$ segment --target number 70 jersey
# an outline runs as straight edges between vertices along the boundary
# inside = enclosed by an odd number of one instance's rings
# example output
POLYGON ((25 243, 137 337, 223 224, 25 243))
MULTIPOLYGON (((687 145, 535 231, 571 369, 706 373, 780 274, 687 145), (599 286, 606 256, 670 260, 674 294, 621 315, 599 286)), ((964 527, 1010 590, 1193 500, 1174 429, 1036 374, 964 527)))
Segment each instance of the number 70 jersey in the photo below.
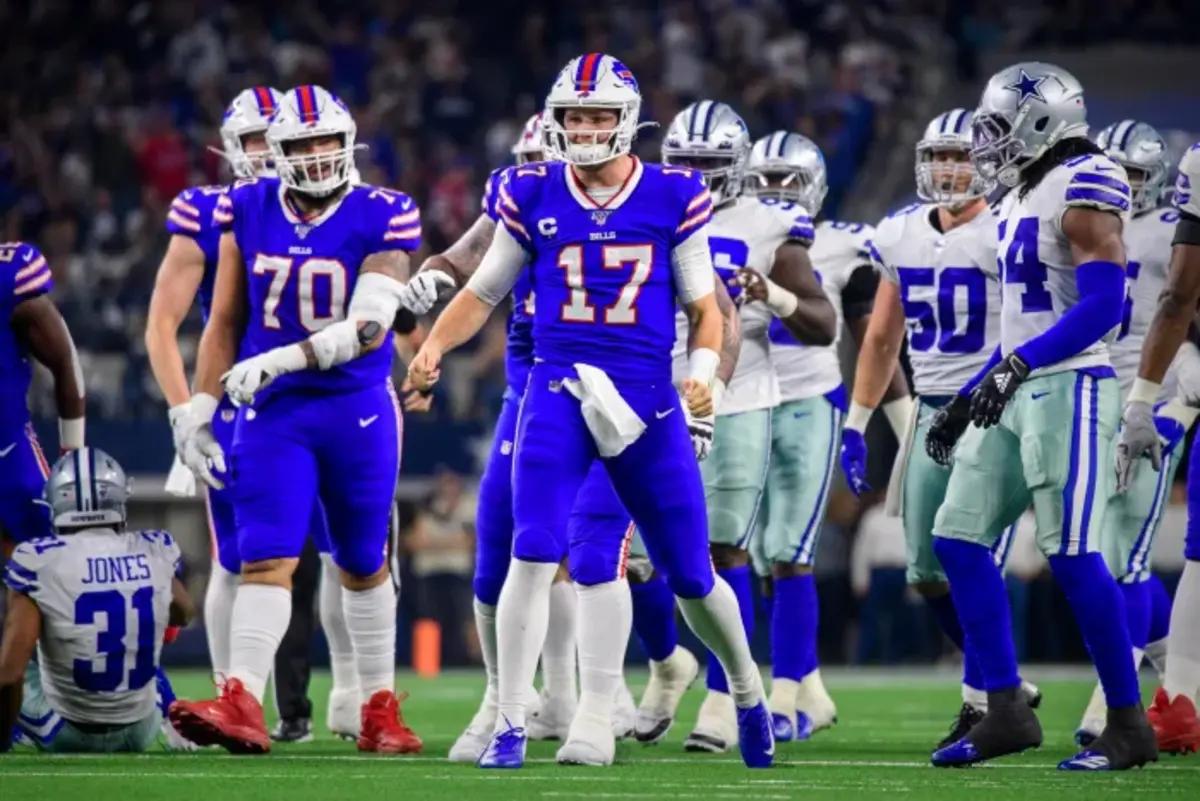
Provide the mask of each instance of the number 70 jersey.
POLYGON ((954 394, 981 368, 999 341, 1001 297, 996 262, 996 218, 993 211, 986 208, 971 221, 942 234, 931 222, 937 207, 931 204, 916 204, 901 209, 880 222, 870 246, 872 260, 883 278, 897 286, 905 316, 915 392, 922 396, 954 394))

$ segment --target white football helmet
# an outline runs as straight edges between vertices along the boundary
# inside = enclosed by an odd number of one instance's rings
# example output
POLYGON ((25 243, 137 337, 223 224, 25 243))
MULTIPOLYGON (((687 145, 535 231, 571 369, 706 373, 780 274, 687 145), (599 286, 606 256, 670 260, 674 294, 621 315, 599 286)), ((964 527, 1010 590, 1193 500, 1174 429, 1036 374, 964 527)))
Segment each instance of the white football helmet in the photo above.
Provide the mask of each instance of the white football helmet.
POLYGON ((326 197, 338 191, 351 182, 356 174, 354 161, 356 125, 348 109, 342 101, 322 87, 314 85, 300 85, 285 94, 267 129, 267 138, 281 183, 287 188, 316 197, 326 197), (305 140, 336 135, 341 139, 341 148, 317 153, 289 153, 290 146, 305 140))
POLYGON ((915 174, 917 195, 924 201, 947 205, 959 205, 987 195, 996 184, 979 174, 969 157, 972 147, 971 121, 972 113, 966 109, 956 108, 938 115, 929 123, 915 148, 916 154, 915 174), (955 150, 965 159, 960 162, 935 162, 936 153, 955 150), (971 178, 964 189, 956 191, 956 187, 963 185, 968 174, 971 178))
POLYGON ((535 113, 526 122, 519 137, 512 147, 511 151, 517 165, 545 160, 546 145, 542 122, 542 113, 535 113))
POLYGON ((223 149, 215 151, 228 161, 235 176, 241 178, 274 174, 272 160, 265 154, 252 156, 246 153, 244 147, 244 137, 266 132, 270 119, 280 104, 281 95, 276 89, 265 86, 256 86, 244 90, 237 95, 225 111, 220 128, 223 149))
POLYGON ((972 120, 972 159, 980 173, 987 179, 996 179, 1005 186, 1013 187, 1020 183, 1021 171, 1039 159, 1051 146, 1064 139, 1087 136, 1086 108, 1081 84, 1067 71, 1054 65, 1040 62, 1022 62, 996 73, 988 82, 972 120))
POLYGON ((742 191, 743 176, 751 145, 747 128, 741 117, 727 104, 710 100, 702 100, 686 107, 675 116, 668 128, 662 144, 663 163, 694 168, 701 172, 716 205, 736 198, 742 191))
POLYGON ((1171 167, 1165 142, 1159 132, 1147 123, 1127 119, 1108 126, 1100 132, 1095 141, 1105 154, 1125 168, 1131 189, 1133 214, 1140 214, 1156 208, 1160 203, 1171 167))
POLYGON ((756 141, 751 150, 746 170, 745 192, 763 198, 773 198, 798 202, 815 218, 818 213, 828 190, 826 165, 819 147, 804 135, 779 130, 756 141))
POLYGON ((50 506, 54 528, 61 530, 95 527, 123 527, 127 520, 126 503, 131 491, 131 484, 120 464, 104 451, 89 447, 83 447, 63 455, 53 467, 44 489, 44 500, 50 506))
POLYGON ((542 121, 548 155, 552 158, 580 166, 601 164, 631 151, 633 140, 638 128, 641 100, 637 82, 632 73, 623 63, 611 56, 600 53, 590 53, 571 60, 560 72, 548 95, 542 121), (619 114, 615 128, 608 130, 572 130, 569 134, 564 125, 566 111, 578 108, 611 109, 619 114))

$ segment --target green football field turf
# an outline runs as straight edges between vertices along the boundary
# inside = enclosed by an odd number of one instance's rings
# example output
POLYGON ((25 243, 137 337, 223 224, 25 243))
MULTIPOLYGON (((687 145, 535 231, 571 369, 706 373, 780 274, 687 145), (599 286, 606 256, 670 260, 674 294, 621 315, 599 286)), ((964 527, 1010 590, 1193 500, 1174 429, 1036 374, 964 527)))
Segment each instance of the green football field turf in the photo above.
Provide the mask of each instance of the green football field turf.
MULTIPOLYGON (((849 799, 1012 799, 1020 801, 1121 798, 1142 799, 1200 799, 1200 757, 1166 757, 1148 769, 1116 774, 1065 774, 1055 770, 1056 761, 1074 752, 1070 737, 1091 689, 1080 673, 1031 672, 1046 694, 1040 714, 1047 740, 1040 750, 967 770, 938 770, 927 765, 930 746, 943 734, 958 703, 957 685, 949 672, 875 671, 832 671, 826 682, 839 705, 840 724, 807 742, 779 744, 775 769, 751 772, 743 768, 736 754, 719 756, 686 754, 680 746, 703 692, 696 686, 686 695, 680 721, 663 744, 647 748, 630 741, 618 744, 618 764, 608 769, 557 766, 554 762, 555 743, 532 743, 529 764, 521 772, 485 771, 443 760, 450 744, 474 711, 482 681, 477 673, 451 673, 433 680, 401 675, 401 685, 412 693, 403 708, 407 719, 425 740, 425 753, 418 757, 359 756, 352 745, 322 734, 312 743, 278 747, 263 757, 232 757, 212 750, 196 754, 155 753, 139 756, 43 756, 24 749, 0 757, 0 800, 92 801, 158 799, 301 801, 324 799, 614 799, 765 800, 806 798, 849 799)), ((204 697, 211 691, 206 674, 178 671, 173 676, 181 697, 204 697)), ((323 674, 314 679, 312 698, 323 700, 329 678, 323 674)), ((637 695, 645 675, 633 674, 630 681, 637 695)))

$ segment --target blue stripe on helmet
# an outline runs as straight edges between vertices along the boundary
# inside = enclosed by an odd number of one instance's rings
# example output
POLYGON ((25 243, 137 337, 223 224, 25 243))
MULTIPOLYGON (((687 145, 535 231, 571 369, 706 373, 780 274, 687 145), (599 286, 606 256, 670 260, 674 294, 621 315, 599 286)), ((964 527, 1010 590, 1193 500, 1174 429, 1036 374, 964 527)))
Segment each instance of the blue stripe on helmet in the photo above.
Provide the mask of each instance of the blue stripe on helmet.
POLYGON ((88 488, 90 508, 94 510, 100 508, 99 499, 99 494, 96 480, 95 459, 95 450, 90 447, 86 447, 87 452, 89 472, 88 478, 90 483, 88 488))
POLYGON ((698 113, 701 102, 691 104, 691 113, 689 118, 688 129, 689 139, 694 138, 698 113))
POLYGON ((782 159, 786 145, 791 135, 791 132, 782 132, 782 134, 779 143, 777 156, 782 159))
POLYGON ((703 124, 703 137, 707 140, 711 132, 711 125, 717 103, 709 101, 703 124))
POLYGON ((1127 126, 1122 136, 1121 141, 1119 146, 1122 151, 1125 151, 1131 135, 1137 124, 1135 120, 1128 120, 1123 123, 1127 126))
POLYGON ((946 129, 950 118, 950 114, 948 112, 941 115, 940 118, 939 133, 943 134, 946 133, 946 129))
POLYGON ((75 450, 72 454, 72 458, 74 470, 75 500, 76 511, 83 511, 85 508, 81 505, 83 501, 83 494, 81 485, 80 474, 81 467, 79 450, 75 450))
POLYGON ((964 125, 969 113, 966 109, 960 109, 958 112, 958 117, 953 127, 954 133, 959 134, 963 133, 964 125))

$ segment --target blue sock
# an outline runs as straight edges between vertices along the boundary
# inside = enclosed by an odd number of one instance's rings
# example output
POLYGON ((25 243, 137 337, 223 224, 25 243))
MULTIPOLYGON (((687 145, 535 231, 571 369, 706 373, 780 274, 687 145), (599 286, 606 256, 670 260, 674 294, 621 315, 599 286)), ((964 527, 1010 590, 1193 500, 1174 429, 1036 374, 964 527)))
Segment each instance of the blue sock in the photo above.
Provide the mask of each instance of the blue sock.
POLYGON ((1131 656, 1132 648, 1120 593, 1100 554, 1088 553, 1076 556, 1052 555, 1049 560, 1054 576, 1070 602, 1082 635, 1098 674, 1110 709, 1132 706, 1140 702, 1140 691, 1131 656))
MULTIPOLYGON (((717 574, 731 586, 737 598, 744 628, 748 639, 752 636, 754 619, 753 610, 752 574, 749 564, 736 567, 718 570, 717 574)), ((719 662, 712 653, 708 651, 707 689, 725 693, 729 692, 726 676, 719 662)))
POLYGON ((678 634, 675 615, 675 597, 662 574, 655 573, 646 583, 630 583, 633 609, 633 627, 648 657, 655 661, 662 661, 673 653, 678 643, 678 634))
POLYGON ((941 629, 963 653, 963 683, 976 690, 984 690, 983 674, 973 650, 967 647, 964 633, 959 620, 952 595, 947 594, 935 597, 926 597, 925 601, 934 613, 941 629))
POLYGON ((1121 583, 1117 585, 1122 596, 1126 614, 1126 619, 1130 640, 1133 647, 1144 650, 1148 640, 1151 613, 1149 585, 1143 581, 1131 584, 1121 583))
POLYGON ((773 662, 772 673, 775 677, 800 681, 817 667, 817 651, 818 601, 814 578, 811 574, 774 579, 774 595, 771 622, 771 637, 773 662))
POLYGON ((1172 604, 1171 598, 1160 578, 1152 573, 1147 583, 1150 599, 1150 622, 1147 639, 1147 643, 1159 642, 1168 636, 1172 604))
POLYGON ((954 606, 957 611, 968 651, 973 652, 983 679, 983 689, 990 692, 1017 688, 1020 682, 1012 635, 1011 614, 1005 584, 988 548, 976 543, 934 536, 934 550, 949 579, 954 606))

